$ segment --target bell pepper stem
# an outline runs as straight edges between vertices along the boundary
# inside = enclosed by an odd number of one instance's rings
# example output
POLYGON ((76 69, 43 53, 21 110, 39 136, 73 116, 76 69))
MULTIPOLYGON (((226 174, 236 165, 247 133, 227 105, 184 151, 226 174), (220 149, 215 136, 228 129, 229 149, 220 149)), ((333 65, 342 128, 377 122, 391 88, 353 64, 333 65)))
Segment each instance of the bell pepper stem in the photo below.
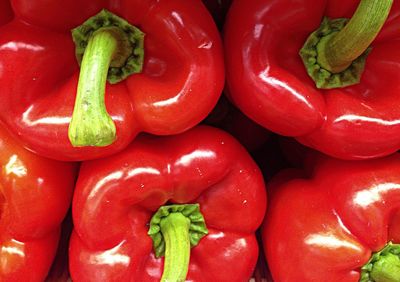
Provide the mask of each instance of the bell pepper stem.
POLYGON ((377 36, 389 14, 393 0, 361 0, 359 5, 353 16, 350 20, 343 18, 332 19, 324 18, 320 26, 317 30, 310 34, 299 53, 302 59, 308 74, 314 81, 317 88, 324 89, 330 89, 341 88, 357 84, 360 82, 365 66, 367 57, 371 49, 370 45, 377 36))
POLYGON ((360 282, 366 282, 370 281, 379 282, 396 282, 400 281, 400 245, 389 242, 382 250, 378 252, 373 254, 367 264, 361 268, 361 273, 360 282))
POLYGON ((389 253, 384 256, 382 256, 380 260, 375 263, 370 274, 373 281, 380 282, 393 282, 400 281, 400 260, 399 256, 389 253))
POLYGON ((164 270, 161 279, 162 282, 185 281, 188 270, 190 257, 190 245, 189 234, 190 220, 180 213, 172 213, 161 220, 160 225, 165 242, 165 251, 164 270))
POLYGON ((98 29, 90 39, 86 48, 82 61, 74 109, 68 132, 71 143, 75 146, 106 146, 110 144, 114 141, 116 133, 116 126, 107 112, 105 104, 105 91, 107 76, 111 61, 116 50, 118 41, 109 29, 98 29))
POLYGON ((199 204, 179 204, 171 205, 161 206, 151 219, 148 234, 152 239, 154 251, 156 257, 161 257, 165 255, 164 266, 164 270, 160 281, 173 282, 185 281, 189 266, 190 256, 190 250, 197 245, 202 238, 208 234, 208 232, 203 215, 201 213, 199 204))
POLYGON ((321 66, 332 73, 338 73, 343 71, 351 65, 353 61, 363 54, 371 44, 378 34, 387 18, 394 0, 361 0, 359 5, 356 11, 350 20, 342 30, 329 36, 329 39, 321 42, 322 43, 318 49, 318 60, 321 66))
POLYGON ((72 146, 108 146, 116 140, 116 127, 105 106, 105 90, 107 81, 111 84, 119 83, 131 75, 142 71, 144 54, 144 33, 116 15, 106 10, 102 10, 71 31, 73 40, 75 44, 75 54, 78 62, 81 66, 74 109, 69 127, 68 134, 72 146))

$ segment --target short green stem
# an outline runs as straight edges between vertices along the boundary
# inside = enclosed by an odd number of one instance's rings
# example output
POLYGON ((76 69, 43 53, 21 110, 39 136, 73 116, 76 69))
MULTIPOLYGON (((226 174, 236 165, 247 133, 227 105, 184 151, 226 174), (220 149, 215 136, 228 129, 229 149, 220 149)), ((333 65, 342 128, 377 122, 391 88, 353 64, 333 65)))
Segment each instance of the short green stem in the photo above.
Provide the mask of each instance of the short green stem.
POLYGON ((189 234, 190 220, 180 213, 171 213, 170 215, 162 219, 160 223, 161 230, 166 244, 165 251, 164 269, 161 281, 170 282, 177 281, 175 282, 185 281, 188 270, 190 257, 190 245, 189 234))
POLYGON ((90 39, 86 48, 81 65, 81 69, 80 73, 74 110, 69 127, 69 136, 71 143, 75 146, 105 146, 110 144, 115 140, 116 130, 115 124, 107 112, 105 104, 105 91, 108 72, 110 65, 117 47, 117 40, 112 32, 108 28, 104 28, 96 31, 90 39))
POLYGON ((363 54, 371 44, 378 34, 387 18, 394 0, 361 0, 359 5, 356 11, 350 20, 342 30, 336 33, 333 33, 323 46, 319 50, 318 60, 323 68, 334 73, 338 73, 349 67, 353 61, 363 54))
POLYGON ((362 268, 360 282, 400 282, 400 245, 396 244, 388 243, 382 250, 372 255, 372 256, 368 263, 362 268))
POLYGON ((152 239, 154 250, 156 257, 160 257, 165 255, 164 268, 161 281, 167 282, 178 282, 185 281, 188 272, 190 259, 190 250, 198 244, 202 237, 204 237, 208 232, 198 204, 186 204, 182 205, 169 205, 160 207, 158 211, 153 216, 150 222, 150 227, 148 233, 152 239))

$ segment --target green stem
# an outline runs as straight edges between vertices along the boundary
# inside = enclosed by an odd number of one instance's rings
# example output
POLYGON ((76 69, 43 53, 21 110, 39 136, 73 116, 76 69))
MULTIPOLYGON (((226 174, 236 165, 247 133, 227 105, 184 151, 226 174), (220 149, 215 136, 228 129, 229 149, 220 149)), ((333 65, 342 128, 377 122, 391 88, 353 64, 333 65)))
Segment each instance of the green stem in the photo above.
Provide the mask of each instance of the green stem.
POLYGON ((331 34, 325 42, 321 44, 318 54, 318 60, 321 66, 327 70, 334 73, 338 73, 343 71, 351 65, 353 61, 363 54, 371 44, 378 34, 387 18, 394 0, 361 0, 359 5, 356 11, 350 20, 342 30, 336 33, 331 34))
POLYGON ((400 245, 396 244, 388 243, 380 252, 374 253, 368 263, 362 267, 361 272, 360 282, 400 282, 400 245))
POLYGON ((77 60, 81 67, 74 109, 68 132, 69 139, 73 146, 106 146, 114 142, 116 138, 116 127, 105 106, 105 90, 107 81, 111 84, 119 83, 131 75, 142 71, 144 52, 144 34, 138 29, 123 19, 106 10, 102 10, 71 31, 73 40, 75 44, 75 52, 77 60))
POLYGON ((356 12, 350 20, 343 18, 332 19, 324 18, 320 26, 317 30, 310 34, 299 53, 302 59, 308 74, 314 81, 317 88, 324 89, 330 89, 347 87, 359 83, 364 70, 367 57, 371 49, 369 46, 378 34, 382 27, 390 11, 393 0, 361 0, 356 12))
POLYGON ((180 213, 171 213, 170 215, 162 219, 160 223, 161 231, 165 241, 165 254, 164 269, 161 281, 169 282, 176 281, 176 282, 185 281, 188 270, 190 257, 190 245, 189 234, 190 220, 180 213))
POLYGON ((110 144, 115 140, 116 128, 114 123, 107 112, 105 105, 105 90, 108 71, 115 52, 117 49, 118 40, 108 28, 104 28, 96 31, 90 39, 86 48, 81 65, 81 69, 80 73, 74 110, 69 127, 69 136, 71 143, 75 146, 105 146, 110 144))
POLYGON ((378 282, 396 282, 400 281, 400 260, 399 256, 389 253, 384 256, 382 256, 380 260, 375 263, 370 274, 373 281, 378 282))
POLYGON ((160 207, 158 211, 153 216, 150 222, 150 227, 148 233, 152 239, 154 250, 156 257, 160 257, 165 255, 164 266, 164 270, 160 281, 169 282, 176 282, 185 281, 188 272, 190 257, 190 249, 196 246, 199 242, 208 232, 198 204, 184 204, 180 205, 169 205, 160 207))

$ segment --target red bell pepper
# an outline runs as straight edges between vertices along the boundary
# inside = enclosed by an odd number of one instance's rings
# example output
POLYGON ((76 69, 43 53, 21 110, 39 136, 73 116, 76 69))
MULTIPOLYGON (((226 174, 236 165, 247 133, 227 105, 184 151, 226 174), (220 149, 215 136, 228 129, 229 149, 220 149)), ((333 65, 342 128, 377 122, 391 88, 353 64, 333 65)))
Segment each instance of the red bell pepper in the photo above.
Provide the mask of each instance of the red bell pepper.
POLYGON ((185 281, 186 271, 188 281, 245 281, 250 278, 257 261, 258 248, 255 232, 263 218, 266 206, 266 193, 261 172, 243 147, 229 135, 211 127, 199 126, 180 135, 168 137, 143 136, 136 139, 125 151, 107 158, 83 163, 78 180, 73 201, 73 214, 74 230, 70 245, 70 268, 72 279, 78 281, 159 281, 161 276, 168 281, 185 281), (159 257, 166 245, 165 257, 159 257), (151 236, 155 238, 154 249, 151 236))
POLYGON ((127 146, 140 131, 161 135, 175 134, 186 130, 200 122, 211 111, 221 93, 224 82, 224 71, 221 40, 217 29, 209 13, 200 1, 107 1, 76 0, 60 2, 15 0, 11 2, 15 16, 13 21, 0 27, 0 100, 0 119, 31 150, 41 155, 62 160, 85 160, 111 155, 127 146))
POLYGON ((399 102, 400 84, 400 53, 396 50, 400 49, 400 2, 395 0, 385 25, 379 30, 390 8, 392 0, 351 0, 347 1, 331 0, 302 0, 298 1, 286 0, 238 0, 233 3, 226 19, 224 45, 225 43, 228 87, 231 99, 243 112, 258 123, 271 130, 282 135, 293 136, 303 144, 333 156, 346 159, 362 159, 387 155, 400 149, 400 108, 395 106, 399 102), (314 46, 306 39, 320 27, 322 21, 326 30, 320 30, 317 36, 328 36, 323 39, 311 37, 321 45, 314 46), (324 17, 332 19, 345 18, 353 18, 340 33, 336 31, 344 26, 347 20, 327 21, 324 17), (317 77, 318 88, 307 72, 317 77), (300 51, 304 44, 314 49, 300 51), (361 79, 357 85, 347 86, 351 82, 355 83, 361 79), (360 9, 352 16, 360 2, 360 9), (309 66, 304 66, 301 55, 309 66), (347 69, 342 71, 335 63, 347 69), (372 46, 363 53, 372 41, 372 46), (366 63, 363 73, 361 67, 366 63), (351 64, 353 58, 358 58, 351 64))
POLYGON ((269 265, 274 281, 300 281, 353 282, 360 281, 391 282, 400 281, 400 200, 400 153, 384 158, 359 162, 338 160, 320 157, 309 160, 305 170, 285 170, 270 182, 271 193, 268 212, 263 227, 263 243, 269 265))
POLYGON ((0 176, 0 281, 43 281, 49 270, 56 252, 60 233, 60 226, 69 207, 72 196, 76 172, 76 166, 72 163, 63 163, 39 157, 24 149, 6 132, 4 128, 0 126, 0 163, 1 167, 0 176))

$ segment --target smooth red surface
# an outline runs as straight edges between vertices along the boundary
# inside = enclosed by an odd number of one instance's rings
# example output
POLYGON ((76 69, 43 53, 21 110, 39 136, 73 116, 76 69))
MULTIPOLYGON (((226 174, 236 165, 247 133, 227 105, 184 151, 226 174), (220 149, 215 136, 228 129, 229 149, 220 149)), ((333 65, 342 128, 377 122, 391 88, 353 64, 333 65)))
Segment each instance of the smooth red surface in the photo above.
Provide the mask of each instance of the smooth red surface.
POLYGON ((12 19, 13 15, 9 0, 0 0, 0 25, 6 23, 12 19))
POLYGON ((390 241, 400 243, 399 215, 400 207, 400 153, 385 158, 365 161, 343 161, 321 157, 309 159, 305 171, 293 170, 284 171, 269 183, 271 194, 268 210, 263 227, 263 243, 267 259, 274 281, 285 282, 299 281, 358 282, 360 268, 369 260, 371 253, 380 250, 390 241))
POLYGON ((27 0, 11 1, 16 16, 13 21, 0 27, 0 119, 30 150, 47 157, 64 160, 82 160, 103 157, 121 150, 129 144, 140 131, 161 135, 175 134, 187 130, 201 121, 214 107, 221 93, 224 82, 224 70, 221 40, 213 19, 200 0, 188 1, 164 0, 76 1, 78 0, 58 2, 46 0, 29 1, 27 0), (105 7, 141 29, 145 34, 145 59, 143 72, 132 76, 117 85, 106 85, 106 107, 117 126, 117 139, 114 144, 103 148, 87 147, 75 148, 71 146, 67 135, 67 131, 74 103, 79 71, 70 30, 105 7))
POLYGON ((347 159, 364 159, 387 155, 400 149, 400 109, 397 105, 400 100, 400 51, 400 2, 395 0, 388 20, 380 34, 373 44, 373 49, 368 57, 365 70, 360 84, 342 89, 330 90, 318 90, 308 76, 298 53, 310 33, 318 28, 324 15, 332 18, 345 17, 350 18, 360 1, 356 0, 343 1, 335 0, 273 0, 269 1, 259 0, 236 0, 232 5, 227 17, 224 38, 228 88, 232 101, 247 115, 261 125, 281 135, 293 136, 306 145, 335 157, 347 159))
POLYGON ((258 253, 257 241, 254 233, 263 219, 266 206, 266 193, 261 172, 242 146, 229 135, 217 129, 203 126, 195 128, 180 135, 168 137, 143 136, 135 140, 125 151, 108 158, 83 163, 79 177, 73 202, 73 219, 75 228, 70 245, 70 268, 72 279, 78 281, 159 281, 163 267, 163 258, 156 259, 153 254, 151 238, 147 234, 149 221, 154 212, 162 205, 174 203, 199 203, 209 232, 191 252, 188 281, 245 281, 250 278, 256 264, 258 253))
POLYGON ((4 128, 0 126, 0 216, 0 281, 43 281, 46 276, 56 252, 60 231, 60 226, 70 204, 75 180, 76 166, 71 163, 63 163, 39 157, 24 149, 6 132, 4 128))

